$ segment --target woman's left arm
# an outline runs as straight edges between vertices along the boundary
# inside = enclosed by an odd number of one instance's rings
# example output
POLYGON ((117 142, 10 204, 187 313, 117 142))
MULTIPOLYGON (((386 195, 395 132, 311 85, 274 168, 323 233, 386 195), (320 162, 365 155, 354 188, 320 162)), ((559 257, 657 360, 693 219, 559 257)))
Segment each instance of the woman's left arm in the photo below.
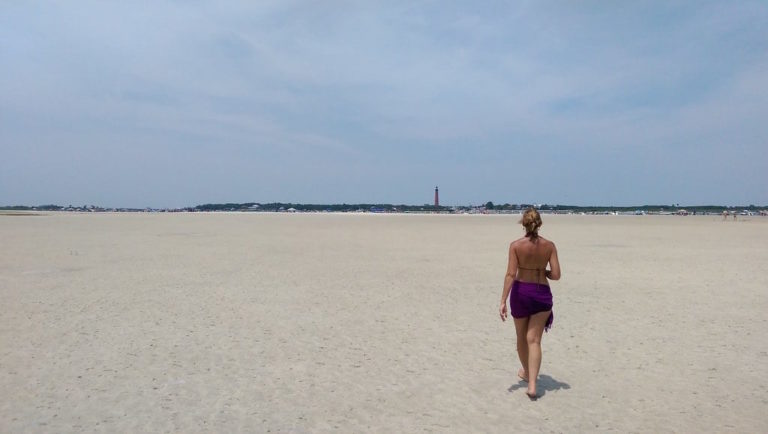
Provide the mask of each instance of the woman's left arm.
POLYGON ((507 306, 506 301, 509 296, 510 290, 518 267, 517 258, 514 250, 513 243, 511 243, 509 249, 509 255, 507 271, 504 280, 504 284, 500 303, 499 312, 502 321, 505 321, 507 316, 507 306))

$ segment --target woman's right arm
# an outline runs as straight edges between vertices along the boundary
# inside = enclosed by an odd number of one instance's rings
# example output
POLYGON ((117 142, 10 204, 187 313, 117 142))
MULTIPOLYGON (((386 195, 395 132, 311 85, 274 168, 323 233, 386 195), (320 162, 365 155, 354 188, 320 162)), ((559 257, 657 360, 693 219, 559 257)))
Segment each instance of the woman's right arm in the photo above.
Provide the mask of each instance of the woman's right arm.
POLYGON ((552 245, 553 249, 549 261, 550 269, 546 273, 546 277, 551 280, 559 280, 561 276, 561 271, 556 247, 554 243, 552 245))
POLYGON ((505 321, 507 317, 507 312, 506 301, 509 295, 513 281, 517 272, 518 265, 517 262, 517 257, 514 250, 514 243, 511 243, 509 249, 508 265, 506 274, 505 275, 501 299, 500 303, 499 312, 502 321, 505 321))

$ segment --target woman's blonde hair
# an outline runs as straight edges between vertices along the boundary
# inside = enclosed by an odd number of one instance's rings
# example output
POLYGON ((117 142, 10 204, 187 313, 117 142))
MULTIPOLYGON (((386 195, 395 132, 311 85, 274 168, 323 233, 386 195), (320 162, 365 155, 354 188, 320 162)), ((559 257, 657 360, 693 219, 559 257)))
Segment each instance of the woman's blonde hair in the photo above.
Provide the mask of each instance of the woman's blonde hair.
POLYGON ((537 238, 538 236, 538 230, 542 225, 542 221, 540 215, 536 209, 532 208, 528 208, 524 213, 520 221, 519 222, 525 227, 526 231, 526 237, 537 238))

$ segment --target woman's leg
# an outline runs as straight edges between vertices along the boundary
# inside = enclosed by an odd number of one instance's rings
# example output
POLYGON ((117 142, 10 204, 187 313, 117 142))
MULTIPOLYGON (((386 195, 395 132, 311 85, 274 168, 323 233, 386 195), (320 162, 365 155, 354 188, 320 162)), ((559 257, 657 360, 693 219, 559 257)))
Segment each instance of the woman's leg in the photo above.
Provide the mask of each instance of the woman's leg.
POLYGON ((526 339, 528 350, 528 373, 529 383, 527 392, 529 396, 536 395, 536 382, 541 364, 542 357, 541 344, 541 340, 545 326, 551 311, 537 313, 529 317, 526 339))
POLYGON ((529 353, 527 341, 527 337, 529 317, 523 318, 513 318, 516 331, 517 347, 518 356, 521 362, 522 368, 518 373, 518 376, 523 380, 528 381, 528 373, 529 353))

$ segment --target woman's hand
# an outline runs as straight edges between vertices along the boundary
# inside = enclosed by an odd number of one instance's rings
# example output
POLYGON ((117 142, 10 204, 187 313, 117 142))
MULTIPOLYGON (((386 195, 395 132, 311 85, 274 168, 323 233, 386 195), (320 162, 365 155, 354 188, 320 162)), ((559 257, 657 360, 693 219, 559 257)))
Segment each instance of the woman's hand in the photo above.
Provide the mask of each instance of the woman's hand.
POLYGON ((505 321, 507 316, 507 306, 505 302, 501 302, 499 309, 499 311, 500 317, 502 321, 505 321))

